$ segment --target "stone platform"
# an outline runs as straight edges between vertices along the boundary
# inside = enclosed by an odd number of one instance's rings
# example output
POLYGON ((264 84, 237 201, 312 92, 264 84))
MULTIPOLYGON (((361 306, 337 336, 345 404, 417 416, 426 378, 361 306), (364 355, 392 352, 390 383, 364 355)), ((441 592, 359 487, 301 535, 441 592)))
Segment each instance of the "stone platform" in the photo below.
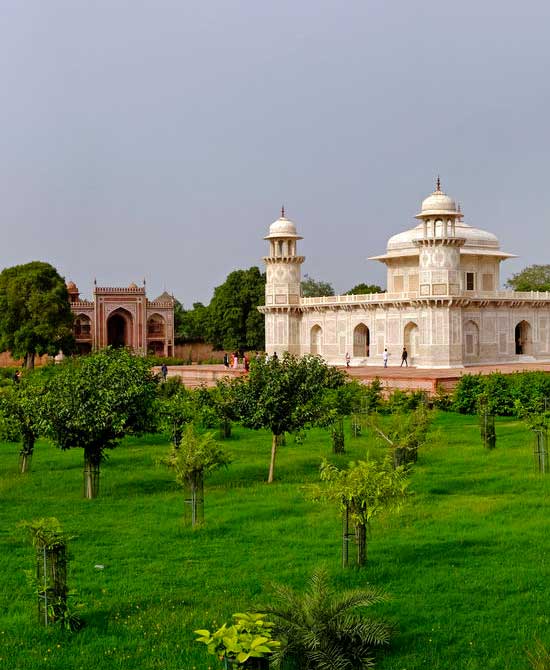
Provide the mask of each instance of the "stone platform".
MULTIPOLYGON (((386 368, 375 366, 340 368, 347 371, 349 376, 362 382, 369 383, 376 378, 380 379, 384 388, 388 391, 396 389, 407 390, 424 390, 430 394, 435 393, 438 383, 445 391, 451 391, 463 374, 489 374, 493 372, 500 372, 504 374, 525 371, 542 371, 550 373, 550 363, 522 363, 516 363, 475 366, 462 368, 446 369, 419 369, 412 366, 408 367, 390 366, 386 368)), ((235 378, 246 374, 242 366, 236 369, 227 369, 222 365, 190 365, 186 366, 168 366, 168 376, 179 376, 186 387, 191 388, 196 388, 202 385, 209 387, 214 386, 218 379, 225 377, 235 378)), ((160 368, 156 367, 155 371, 160 374, 160 368)))

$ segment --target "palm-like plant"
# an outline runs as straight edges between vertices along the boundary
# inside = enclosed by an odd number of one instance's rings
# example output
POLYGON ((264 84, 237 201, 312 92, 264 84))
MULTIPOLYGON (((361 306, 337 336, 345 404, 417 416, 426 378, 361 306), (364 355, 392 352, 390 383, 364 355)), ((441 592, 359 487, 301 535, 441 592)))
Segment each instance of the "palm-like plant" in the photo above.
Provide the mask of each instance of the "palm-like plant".
POLYGON ((286 586, 278 585, 274 586, 274 604, 261 609, 275 621, 273 636, 282 641, 281 647, 274 651, 272 662, 274 668, 294 668, 302 670, 356 670, 374 667, 374 649, 389 644, 393 626, 386 621, 365 616, 357 609, 371 606, 387 599, 387 595, 381 590, 374 587, 338 592, 329 587, 327 574, 324 569, 317 569, 310 579, 305 593, 301 594, 286 586))

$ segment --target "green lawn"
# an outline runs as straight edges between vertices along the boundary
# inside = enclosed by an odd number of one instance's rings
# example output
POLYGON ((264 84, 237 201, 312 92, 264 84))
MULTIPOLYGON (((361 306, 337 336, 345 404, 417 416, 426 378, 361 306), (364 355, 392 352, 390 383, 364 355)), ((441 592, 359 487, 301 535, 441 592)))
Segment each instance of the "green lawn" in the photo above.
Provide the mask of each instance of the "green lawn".
MULTIPOLYGON (((393 600, 376 610, 396 620, 400 628, 389 652, 379 658, 379 669, 528 669, 525 652, 538 637, 550 645, 550 533, 548 524, 550 479, 534 475, 531 436, 518 421, 497 419, 497 450, 488 453, 481 447, 476 417, 438 414, 431 446, 422 451, 411 478, 413 495, 402 512, 376 521, 369 544, 369 564, 363 571, 340 569, 340 520, 334 509, 309 502, 303 495, 304 483, 317 481, 320 458, 330 452, 329 437, 322 431, 310 431, 303 445, 294 445, 291 437, 280 452, 277 484, 265 485, 271 436, 238 428, 225 444, 234 463, 206 480, 205 528, 196 532, 182 526, 183 496, 169 471, 155 463, 168 447, 159 435, 130 440, 113 452, 102 470, 100 499, 82 500, 82 451, 62 453, 41 442, 36 450, 30 475, 17 474, 17 445, 0 444, 0 669, 183 670, 215 668, 215 663, 193 639, 192 629, 220 624, 234 612, 265 601, 272 580, 301 586, 315 565, 326 564, 335 584, 342 588, 371 583, 386 588, 393 600), (84 603, 85 628, 74 636, 35 625, 36 607, 22 571, 33 567, 33 549, 25 544, 16 523, 41 516, 58 516, 67 531, 78 536, 71 541, 70 586, 77 588, 84 603)), ((365 437, 345 443, 349 453, 337 460, 343 463, 381 449, 365 437)))

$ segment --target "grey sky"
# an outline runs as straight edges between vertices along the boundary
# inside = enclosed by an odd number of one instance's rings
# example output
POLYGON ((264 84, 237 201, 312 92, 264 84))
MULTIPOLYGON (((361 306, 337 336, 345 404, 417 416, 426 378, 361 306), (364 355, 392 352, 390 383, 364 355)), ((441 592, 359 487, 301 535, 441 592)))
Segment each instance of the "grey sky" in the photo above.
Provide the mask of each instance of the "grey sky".
POLYGON ((1 266, 41 259, 51 262, 89 297, 94 275, 102 285, 123 285, 146 278, 151 296, 167 288, 188 306, 195 300, 209 301, 213 289, 232 270, 258 264, 267 247, 262 239, 283 203, 304 237, 299 250, 306 255, 305 273, 333 283, 339 293, 362 281, 384 283, 384 267, 365 258, 384 251, 387 236, 411 226, 421 200, 433 189, 435 174, 440 173, 444 190, 461 202, 466 222, 497 233, 504 249, 522 256, 503 265, 503 279, 528 264, 550 262, 550 198, 548 194, 550 143, 550 4, 547 0, 515 2, 487 0, 433 1, 306 0, 192 1, 5 0, 0 3, 0 79, 2 83, 0 189, 2 225, 1 266))

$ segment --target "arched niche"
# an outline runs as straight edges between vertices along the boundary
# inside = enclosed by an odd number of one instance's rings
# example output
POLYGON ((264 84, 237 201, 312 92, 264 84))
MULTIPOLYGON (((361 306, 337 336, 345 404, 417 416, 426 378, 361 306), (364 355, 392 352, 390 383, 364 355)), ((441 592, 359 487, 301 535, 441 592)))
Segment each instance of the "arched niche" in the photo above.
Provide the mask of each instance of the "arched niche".
POLYGON ((479 356, 479 327, 474 321, 470 320, 465 322, 463 330, 464 334, 464 354, 467 359, 477 359, 479 356))
POLYGON ((322 346, 322 329, 319 325, 315 325, 311 328, 310 335, 310 354, 321 354, 322 346))
POLYGON ((403 337, 403 343, 407 350, 409 359, 412 363, 414 358, 418 355, 419 336, 420 332, 417 323, 410 321, 405 325, 403 337))
POLYGON ((521 320, 515 327, 515 351, 516 355, 531 355, 533 351, 532 344, 532 328, 530 323, 525 320, 521 320))
POLYGON ((159 314, 155 313, 148 318, 147 323, 147 336, 150 337, 160 338, 164 338, 165 334, 165 319, 159 314))
POLYGON ((370 340, 370 332, 368 327, 365 324, 361 323, 354 328, 353 335, 353 356, 363 358, 369 356, 370 340))
POLYGON ((91 321, 90 317, 84 314, 80 314, 76 316, 74 323, 74 335, 76 339, 87 339, 91 337, 91 321))

